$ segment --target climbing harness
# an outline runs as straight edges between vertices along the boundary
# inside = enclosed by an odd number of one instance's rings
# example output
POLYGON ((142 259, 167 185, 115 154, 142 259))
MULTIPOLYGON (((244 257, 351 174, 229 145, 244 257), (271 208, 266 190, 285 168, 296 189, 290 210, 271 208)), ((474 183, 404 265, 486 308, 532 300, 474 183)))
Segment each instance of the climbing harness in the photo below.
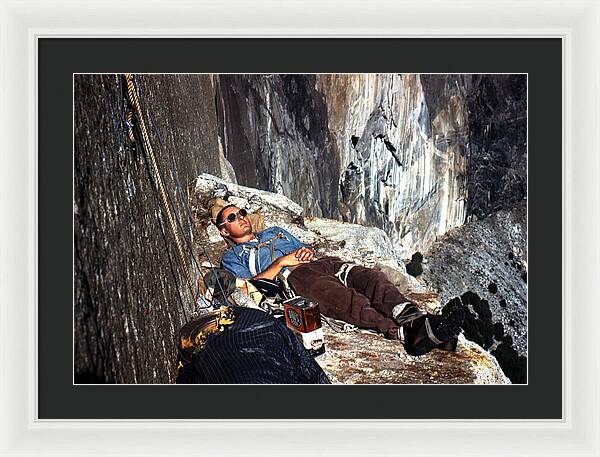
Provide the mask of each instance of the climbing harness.
POLYGON ((284 238, 290 240, 281 232, 278 233, 270 239, 253 245, 252 246, 244 245, 242 247, 242 252, 249 251, 249 260, 248 264, 250 273, 251 273, 252 277, 256 276, 260 271, 262 271, 260 263, 260 256, 255 255, 262 248, 268 246, 270 251, 271 260, 272 262, 276 260, 273 243, 275 240, 284 238), (257 262, 257 256, 258 258, 258 270, 256 266, 257 262))
MULTIPOLYGON (((257 275, 256 260, 256 253, 257 249, 252 248, 251 250, 250 248, 249 259, 249 269, 252 276, 253 277, 257 275)), ((259 263, 259 267, 260 269, 260 265, 259 263)))
POLYGON ((354 267, 358 265, 359 264, 347 262, 349 263, 344 263, 342 264, 337 272, 334 276, 337 277, 344 286, 348 287, 347 280, 348 280, 348 276, 350 272, 354 267))

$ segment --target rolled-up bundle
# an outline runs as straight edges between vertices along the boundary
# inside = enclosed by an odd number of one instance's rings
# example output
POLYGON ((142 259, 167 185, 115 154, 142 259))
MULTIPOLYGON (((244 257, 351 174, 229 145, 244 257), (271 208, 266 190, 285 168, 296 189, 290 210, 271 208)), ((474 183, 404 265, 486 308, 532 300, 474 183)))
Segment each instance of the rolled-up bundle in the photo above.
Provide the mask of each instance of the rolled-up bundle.
POLYGON ((329 380, 321 368, 284 323, 260 310, 249 308, 227 307, 207 314, 185 325, 181 330, 180 335, 177 383, 222 384, 330 384, 329 380))

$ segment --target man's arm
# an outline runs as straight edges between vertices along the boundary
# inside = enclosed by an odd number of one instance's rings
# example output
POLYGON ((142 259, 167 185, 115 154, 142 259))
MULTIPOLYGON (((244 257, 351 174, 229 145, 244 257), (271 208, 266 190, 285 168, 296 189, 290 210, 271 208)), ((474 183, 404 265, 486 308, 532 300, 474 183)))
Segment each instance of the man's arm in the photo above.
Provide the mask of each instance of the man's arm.
POLYGON ((273 280, 280 272, 285 267, 294 266, 303 263, 310 263, 314 258, 314 251, 305 247, 301 247, 287 255, 276 259, 270 266, 260 273, 256 275, 253 279, 264 279, 273 280))

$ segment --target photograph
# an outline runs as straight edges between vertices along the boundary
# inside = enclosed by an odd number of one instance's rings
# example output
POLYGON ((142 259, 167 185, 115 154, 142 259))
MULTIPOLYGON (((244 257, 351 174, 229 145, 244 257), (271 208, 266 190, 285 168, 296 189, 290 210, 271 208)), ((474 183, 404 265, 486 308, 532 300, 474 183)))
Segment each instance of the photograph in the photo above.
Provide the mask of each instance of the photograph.
POLYGON ((73 384, 162 384, 493 385, 528 384, 528 73, 210 73, 73 73, 73 384))
POLYGON ((600 89, 600 0, 577 2, 520 1, 452 2, 405 0, 401 2, 168 2, 75 2, 0 0, 0 81, 1 205, 0 368, 0 455, 156 456, 199 453, 246 457, 318 455, 519 456, 559 455, 600 457, 600 343, 597 338, 599 261, 600 89))

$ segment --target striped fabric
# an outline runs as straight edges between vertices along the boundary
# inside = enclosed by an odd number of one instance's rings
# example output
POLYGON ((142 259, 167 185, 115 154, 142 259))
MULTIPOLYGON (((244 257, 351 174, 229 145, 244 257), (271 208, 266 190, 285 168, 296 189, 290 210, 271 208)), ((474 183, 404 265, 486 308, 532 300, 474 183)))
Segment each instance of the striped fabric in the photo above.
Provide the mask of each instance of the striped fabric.
POLYGON ((324 372, 284 323, 261 311, 249 308, 234 308, 235 321, 221 333, 209 336, 203 347, 194 354, 191 365, 180 371, 182 376, 178 377, 178 383, 224 384, 330 384, 329 380, 324 372))

